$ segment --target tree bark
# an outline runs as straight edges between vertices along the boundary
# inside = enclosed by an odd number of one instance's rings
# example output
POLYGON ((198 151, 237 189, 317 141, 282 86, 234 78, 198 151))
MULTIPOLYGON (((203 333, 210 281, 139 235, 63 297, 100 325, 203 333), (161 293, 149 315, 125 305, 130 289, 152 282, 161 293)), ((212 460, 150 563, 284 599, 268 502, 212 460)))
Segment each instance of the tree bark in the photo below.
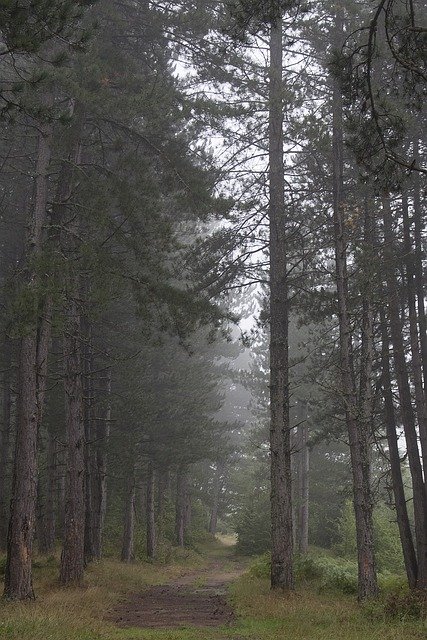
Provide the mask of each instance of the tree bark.
POLYGON ((38 531, 38 549, 41 554, 47 554, 51 553, 55 550, 56 528, 55 494, 56 492, 56 476, 57 452, 56 441, 52 435, 48 433, 48 438, 46 478, 38 497, 41 502, 40 505, 41 510, 38 531))
POLYGON ((110 433, 111 417, 111 370, 107 371, 106 376, 102 381, 105 398, 106 408, 96 426, 95 470, 93 477, 94 484, 93 497, 93 507, 95 516, 94 521, 94 559, 100 559, 102 554, 102 541, 104 524, 107 506, 107 446, 110 433))
POLYGON ((65 488, 66 466, 66 453, 65 449, 62 445, 58 447, 57 454, 56 476, 57 516, 57 535, 60 540, 63 540, 64 535, 65 515, 65 488))
POLYGON ((92 435, 91 425, 87 417, 85 407, 84 412, 85 452, 84 450, 85 468, 85 480, 84 484, 85 500, 85 517, 84 540, 84 560, 86 565, 94 559, 94 507, 92 494, 93 486, 93 481, 92 477, 93 469, 93 458, 91 445, 92 435))
POLYGON ((81 132, 83 124, 83 115, 80 105, 76 105, 73 123, 70 133, 68 153, 69 162, 62 162, 58 188, 57 213, 57 223, 62 222, 62 230, 60 238, 62 251, 66 261, 63 345, 65 405, 67 440, 66 502, 64 526, 64 535, 60 571, 60 583, 65 586, 82 583, 85 561, 84 553, 85 545, 85 428, 83 416, 83 366, 81 349, 83 332, 81 319, 80 300, 82 290, 78 268, 80 219, 76 211, 66 226, 64 218, 65 208, 72 193, 75 166, 80 165, 81 155, 81 132))
MULTIPOLYGON (((84 345, 82 352, 83 358, 83 414, 85 437, 85 448, 84 452, 85 462, 85 481, 84 485, 85 493, 85 520, 84 551, 85 565, 93 560, 94 554, 93 515, 92 484, 92 473, 93 463, 92 448, 93 406, 94 402, 93 379, 93 361, 91 327, 86 317, 82 315, 82 329, 84 345)), ((86 288, 83 283, 83 296, 86 288)))
POLYGON ((183 548, 185 544, 185 528, 186 518, 187 494, 187 472, 184 466, 180 466, 177 472, 176 506, 175 513, 175 532, 176 542, 178 546, 183 548))
POLYGON ((416 545, 418 565, 417 587, 427 588, 427 509, 426 490, 418 447, 418 441, 406 360, 405 351, 401 327, 399 303, 399 295, 395 272, 394 239, 392 225, 392 215, 389 198, 383 197, 384 255, 388 300, 388 312, 390 323, 391 337, 393 352, 394 366, 400 401, 400 411, 403 424, 407 448, 409 466, 412 480, 416 545))
POLYGON ((78 286, 77 277, 73 275, 70 288, 67 294, 66 322, 63 340, 64 346, 64 362, 65 366, 64 377, 67 436, 66 507, 65 513, 64 536, 60 572, 60 583, 65 586, 73 584, 79 584, 83 581, 84 565, 85 501, 84 487, 85 465, 84 454, 85 438, 83 416, 83 401, 81 347, 81 335, 80 314, 77 300, 78 286))
POLYGON ((394 407, 390 366, 389 339, 385 311, 381 308, 380 313, 382 348, 382 382, 387 440, 389 449, 390 465, 395 506, 406 573, 410 588, 415 588, 417 584, 417 561, 409 518, 403 481, 402 476, 394 407))
POLYGON ((168 468, 164 468, 158 479, 157 485, 158 485, 157 501, 157 505, 156 509, 157 513, 157 536, 160 541, 163 533, 164 519, 165 504, 168 499, 170 491, 170 472, 168 468))
MULTIPOLYGON (((27 271, 26 282, 37 306, 21 340, 19 363, 18 404, 17 429, 15 447, 11 508, 8 532, 7 554, 4 595, 8 599, 24 600, 34 598, 32 579, 32 558, 35 521, 37 486, 37 440, 42 408, 40 402, 44 396, 44 391, 40 387, 40 383, 44 380, 43 376, 39 379, 38 365, 47 361, 47 354, 40 350, 40 337, 46 335, 43 326, 46 317, 39 310, 39 299, 40 277, 35 265, 43 250, 48 196, 48 172, 51 158, 52 128, 51 123, 40 123, 34 190, 33 208, 28 221, 26 244, 27 271)), ((46 346, 46 341, 42 340, 42 345, 46 346)))
POLYGON ((299 491, 298 502, 298 531, 297 540, 298 550, 300 554, 305 554, 308 550, 309 518, 309 458, 308 435, 307 412, 307 403, 301 400, 301 413, 300 415, 301 423, 298 427, 299 436, 298 439, 298 487, 299 491))
POLYGON ((121 559, 122 562, 129 563, 134 560, 134 538, 135 516, 135 478, 133 474, 132 477, 128 480, 125 493, 125 503, 124 522, 122 546, 121 559))
POLYGON ((223 485, 223 479, 225 468, 225 463, 221 461, 217 462, 214 479, 212 502, 210 515, 209 526, 208 530, 210 534, 215 535, 217 531, 218 513, 221 493, 223 485))
POLYGON ((156 477, 155 470, 153 463, 150 461, 148 470, 147 489, 146 510, 147 508, 146 519, 147 531, 146 529, 147 555, 149 559, 154 559, 156 555, 156 537, 155 514, 155 481, 156 477))
MULTIPOLYGON (((351 326, 348 308, 347 248, 344 215, 343 170, 343 108, 341 88, 338 81, 333 79, 333 210, 336 274, 339 328, 341 382, 349 443, 353 481, 353 497, 355 514, 358 561, 358 596, 360 600, 376 596, 378 592, 375 564, 372 513, 373 507, 370 482, 369 436, 366 426, 366 416, 363 416, 363 407, 358 408, 355 377, 353 363, 351 326)), ((336 46, 341 46, 343 35, 342 19, 339 15, 336 19, 336 46)), ((365 388, 370 383, 369 378, 364 384, 365 388)))
POLYGON ((423 387, 423 377, 422 358, 418 332, 417 303, 415 276, 415 269, 411 239, 407 196, 405 193, 402 197, 402 211, 404 238, 404 246, 406 273, 406 287, 409 321, 410 344, 411 350, 411 367, 412 377, 415 393, 415 402, 421 446, 424 475, 426 480, 427 468, 427 410, 426 399, 423 387))
POLYGON ((270 292, 270 454, 271 476, 271 587, 275 589, 292 590, 294 586, 293 563, 293 532, 291 476, 291 454, 289 408, 288 324, 289 315, 286 246, 286 222, 284 206, 283 116, 283 87, 282 83, 283 59, 282 18, 271 26, 270 42, 269 99, 269 187, 270 195, 269 212, 270 292))
POLYGON ((8 345, 5 345, 5 352, 6 356, 4 364, 5 368, 3 378, 3 422, 1 435, 0 458, 0 551, 5 550, 7 542, 7 531, 9 510, 8 505, 8 487, 9 467, 10 445, 12 428, 11 419, 11 406, 12 400, 11 395, 11 364, 10 351, 8 345))
MULTIPOLYGON (((427 405, 427 323, 425 305, 425 280, 423 270, 423 245, 422 238, 424 225, 423 220, 423 213, 421 201, 421 190, 420 177, 418 171, 413 171, 413 195, 414 217, 414 267, 419 329, 423 374, 425 401, 427 405)), ((417 164, 419 163, 419 142, 416 138, 414 141, 414 157, 417 164)))

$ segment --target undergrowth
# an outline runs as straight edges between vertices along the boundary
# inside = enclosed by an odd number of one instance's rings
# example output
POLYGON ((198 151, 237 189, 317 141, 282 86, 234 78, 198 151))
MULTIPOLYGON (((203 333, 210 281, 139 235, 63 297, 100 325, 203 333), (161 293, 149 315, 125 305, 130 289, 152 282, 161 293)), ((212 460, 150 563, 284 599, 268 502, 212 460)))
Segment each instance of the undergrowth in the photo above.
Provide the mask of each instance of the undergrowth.
MULTIPOLYGON (((351 560, 333 556, 329 553, 317 550, 302 556, 297 556, 295 560, 295 573, 298 589, 309 588, 316 593, 342 594, 355 596, 357 594, 358 578, 357 562, 351 560)), ((405 621, 411 619, 425 620, 427 616, 427 608, 426 593, 419 591, 409 591, 405 576, 386 572, 378 573, 380 593, 379 598, 369 601, 363 605, 363 609, 368 617, 384 620, 396 620, 405 621)), ((254 577, 267 580, 270 574, 270 557, 266 554, 257 559, 251 566, 250 573, 254 577)))
POLYGON ((403 587, 390 587, 385 600, 360 607, 353 594, 349 594, 353 567, 346 562, 341 563, 326 554, 322 557, 311 556, 297 560, 298 583, 296 592, 288 596, 270 591, 268 576, 268 557, 258 559, 247 573, 230 586, 230 597, 237 614, 236 623, 230 627, 215 628, 151 629, 121 629, 108 620, 107 612, 131 593, 142 593, 150 585, 174 582, 185 571, 193 570, 196 586, 208 563, 213 561, 220 572, 235 558, 232 547, 211 542, 200 545, 199 550, 203 555, 194 551, 174 551, 175 558, 169 565, 139 562, 127 566, 111 558, 90 565, 86 573, 86 581, 83 588, 62 589, 57 582, 59 555, 36 559, 34 572, 37 601, 28 603, 0 603, 0 639, 7 640, 287 640, 424 640, 426 636, 426 624, 418 619, 420 603, 409 598, 403 587))

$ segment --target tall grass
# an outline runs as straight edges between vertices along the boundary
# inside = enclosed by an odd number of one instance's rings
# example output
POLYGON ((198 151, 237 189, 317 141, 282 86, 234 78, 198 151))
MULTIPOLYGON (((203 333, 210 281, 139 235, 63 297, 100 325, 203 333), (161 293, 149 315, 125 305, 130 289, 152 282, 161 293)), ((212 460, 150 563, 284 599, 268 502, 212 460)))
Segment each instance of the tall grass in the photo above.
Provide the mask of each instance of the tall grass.
POLYGON ((35 602, 19 604, 0 602, 0 638, 7 640, 297 640, 425 640, 427 633, 425 622, 409 617, 388 615, 379 606, 359 607, 353 595, 344 594, 337 589, 319 588, 325 566, 331 568, 326 559, 306 560, 299 564, 299 583, 296 592, 290 596, 270 592, 267 560, 258 561, 252 569, 230 587, 230 598, 238 615, 237 623, 231 627, 202 629, 189 628, 168 630, 120 629, 106 619, 107 612, 131 593, 142 593, 148 585, 166 583, 176 580, 183 572, 193 571, 196 584, 199 568, 201 574, 214 559, 215 566, 223 567, 233 559, 233 549, 217 542, 212 542, 202 547, 203 556, 194 552, 177 553, 169 565, 144 563, 126 565, 108 558, 87 568, 85 587, 77 589, 61 589, 57 583, 58 557, 37 559, 35 565, 35 586, 38 597, 35 602))

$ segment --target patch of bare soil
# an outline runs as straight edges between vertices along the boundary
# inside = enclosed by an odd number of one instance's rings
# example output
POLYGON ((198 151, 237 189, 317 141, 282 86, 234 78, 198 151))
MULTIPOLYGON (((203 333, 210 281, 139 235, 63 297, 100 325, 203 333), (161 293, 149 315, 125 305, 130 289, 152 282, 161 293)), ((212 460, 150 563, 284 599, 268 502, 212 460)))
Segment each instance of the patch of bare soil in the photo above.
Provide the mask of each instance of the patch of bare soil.
POLYGON ((147 591, 141 594, 134 594, 126 601, 117 606, 109 615, 109 619, 120 627, 155 628, 173 628, 190 626, 201 627, 212 627, 232 624, 235 618, 233 610, 227 600, 227 585, 243 573, 243 568, 237 565, 230 570, 225 569, 221 560, 212 564, 206 569, 189 573, 170 584, 150 587, 147 591))

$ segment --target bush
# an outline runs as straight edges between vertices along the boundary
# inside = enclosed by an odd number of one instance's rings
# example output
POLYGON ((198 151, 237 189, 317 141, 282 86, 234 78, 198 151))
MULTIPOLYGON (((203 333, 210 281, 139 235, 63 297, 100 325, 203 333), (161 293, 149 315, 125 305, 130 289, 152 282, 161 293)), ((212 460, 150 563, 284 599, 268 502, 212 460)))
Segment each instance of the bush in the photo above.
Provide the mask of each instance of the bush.
POLYGON ((408 618, 423 619, 427 617, 427 598, 424 591, 411 591, 407 592, 395 592, 387 596, 384 607, 385 615, 390 618, 404 620, 408 618))
MULTIPOLYGON (((394 514, 392 510, 384 504, 380 504, 374 509, 373 518, 374 527, 375 549, 377 568, 378 572, 386 572, 399 573, 403 571, 403 558, 398 528, 394 518, 394 514)), ((356 531, 353 505, 351 501, 347 501, 344 506, 338 525, 339 541, 334 547, 334 551, 341 557, 353 559, 357 558, 356 540, 356 531)))
POLYGON ((394 573, 401 573, 404 569, 403 556, 399 533, 398 526, 394 519, 396 514, 384 504, 378 506, 374 511, 373 517, 374 519, 375 545, 377 568, 379 572, 388 571, 394 573))
MULTIPOLYGON (((320 590, 325 590, 338 591, 349 594, 357 593, 357 566, 355 562, 329 556, 325 554, 310 554, 295 557, 295 573, 297 581, 306 581, 315 582, 320 590)), ((269 554, 264 554, 258 558, 252 565, 250 569, 250 574, 261 579, 269 578, 270 574, 270 558, 269 554)))
POLYGON ((404 622, 410 619, 423 620, 427 618, 427 599, 425 591, 409 590, 408 585, 402 583, 390 591, 385 593, 380 599, 370 601, 364 604, 364 609, 367 614, 374 619, 387 620, 391 619, 404 622))
POLYGON ((265 493, 253 498, 242 507, 236 519, 235 529, 238 537, 236 551, 243 555, 258 555, 267 551, 270 546, 270 509, 268 497, 265 493))
POLYGON ((271 565, 271 559, 270 554, 264 554, 256 559, 253 563, 250 568, 249 573, 255 577, 264 579, 270 577, 271 565))
POLYGON ((358 581, 358 576, 357 565, 353 561, 330 557, 326 555, 318 555, 306 554, 308 555, 296 557, 295 570, 297 579, 304 580, 314 580, 318 582, 320 590, 334 590, 349 594, 357 593, 358 581))

